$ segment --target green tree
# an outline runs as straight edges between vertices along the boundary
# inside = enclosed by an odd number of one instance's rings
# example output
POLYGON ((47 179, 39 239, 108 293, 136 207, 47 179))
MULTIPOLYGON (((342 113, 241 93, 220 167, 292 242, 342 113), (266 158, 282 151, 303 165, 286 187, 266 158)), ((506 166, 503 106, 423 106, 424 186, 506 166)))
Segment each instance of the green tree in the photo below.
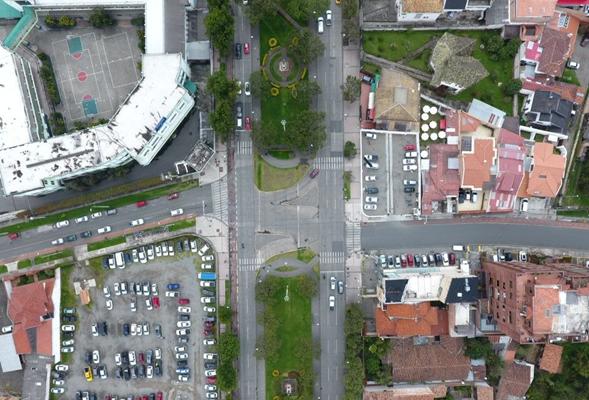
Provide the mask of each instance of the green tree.
POLYGON ((276 294, 280 288, 280 283, 279 279, 273 276, 269 276, 264 280, 262 282, 258 282, 255 287, 255 293, 256 301, 266 304, 273 304, 276 300, 276 294))
POLYGON ((360 96, 361 90, 361 82, 359 78, 355 76, 347 75, 345 84, 340 86, 340 88, 342 91, 344 100, 349 102, 353 102, 357 100, 360 96))
POLYGON ((344 400, 357 400, 361 398, 363 391, 363 387, 364 369, 362 363, 362 359, 359 357, 346 357, 344 368, 344 379, 345 391, 344 400))
POLYGON ((271 90, 272 86, 270 82, 264 77, 262 70, 257 70, 251 74, 249 79, 251 95, 256 98, 267 99, 271 96, 271 90))
POLYGON ((376 382, 382 385, 386 385, 391 382, 392 374, 392 370, 391 366, 384 364, 382 364, 379 370, 376 372, 375 377, 376 382))
POLYGON ((233 38, 235 34, 234 18, 228 6, 216 8, 211 8, 205 19, 206 34, 209 36, 214 47, 218 49, 221 56, 226 57, 229 53, 230 47, 233 42, 233 38))
POLYGON ((230 324, 231 320, 233 316, 233 312, 231 308, 226 306, 222 307, 220 307, 219 312, 219 319, 222 323, 226 324, 230 324))
POLYGON ((250 0, 247 6, 243 8, 244 11, 251 25, 257 26, 264 18, 270 18, 275 17, 277 13, 278 5, 275 0, 250 0))
POLYGON ((222 68, 212 73, 214 74, 208 76, 206 84, 206 88, 209 93, 214 95, 215 99, 225 99, 232 103, 235 102, 239 89, 239 85, 237 80, 229 80, 227 77, 226 68, 222 68))
POLYGON ((305 274, 301 274, 298 279, 298 284, 295 288, 298 294, 307 299, 311 299, 317 295, 318 291, 318 287, 317 280, 305 274))
POLYGON ((486 43, 486 51, 490 53, 495 53, 499 51, 504 45, 504 40, 500 35, 496 34, 493 34, 488 36, 486 43))
POLYGON ((111 26, 115 25, 116 22, 104 8, 100 7, 96 7, 91 11, 89 18, 89 22, 92 27, 97 28, 102 28, 111 26))
POLYGON ((141 53, 145 53, 145 29, 138 29, 137 28, 136 33, 138 40, 138 47, 141 51, 141 53))
POLYGON ((360 36, 361 32, 360 28, 356 20, 349 20, 347 19, 343 21, 343 28, 342 32, 349 43, 359 43, 360 36))
POLYGON ((214 112, 210 114, 209 118, 211 126, 215 132, 225 139, 229 137, 233 132, 235 125, 235 121, 232 114, 232 105, 227 100, 223 99, 218 99, 216 105, 216 107, 214 112))
POLYGON ((345 143, 344 152, 344 157, 351 159, 355 157, 357 153, 356 147, 355 143, 351 142, 352 141, 348 141, 345 143))
POLYGON ((321 87, 317 82, 313 81, 305 80, 300 80, 296 86, 297 96, 296 101, 300 103, 308 103, 316 96, 322 93, 321 87))
POLYGON ((322 148, 327 137, 326 130, 324 123, 326 113, 317 111, 305 110, 299 114, 295 120, 289 122, 286 127, 286 135, 285 140, 287 145, 302 152, 308 152, 315 153, 322 148))
POLYGON ((237 376, 235 368, 229 363, 224 362, 217 367, 217 375, 218 381, 217 383, 220 389, 224 391, 229 392, 235 389, 237 385, 237 376))
POLYGON ((314 17, 316 15, 323 15, 328 8, 330 4, 329 0, 288 0, 282 3, 282 7, 286 10, 289 15, 296 19, 301 20, 307 20, 314 17))
POLYGON ((268 151, 277 145, 281 143, 281 135, 277 129, 274 124, 263 121, 253 120, 251 124, 251 128, 250 135, 252 139, 254 146, 258 152, 263 153, 268 151))
POLYGON ((357 0, 342 0, 343 19, 348 20, 356 19, 358 13, 359 7, 359 1, 357 0))
POLYGON ((217 347, 218 354, 221 360, 225 363, 232 361, 239 356, 240 347, 240 343, 238 337, 227 330, 220 335, 217 347))
POLYGON ((361 306, 353 302, 346 310, 346 316, 344 324, 344 333, 347 335, 360 335, 364 327, 364 316, 361 306))
POLYGON ((465 341, 466 349, 465 353, 469 358, 474 359, 485 359, 493 352, 491 344, 487 338, 466 338, 465 341))
MULTIPOLYGON (((312 339, 308 338, 297 337, 295 340, 295 344, 293 348, 293 355, 298 359, 301 364, 306 365, 311 363, 317 351, 317 344, 313 343, 312 339)), ((320 355, 320 349, 319 352, 320 355)))
POLYGON ((308 64, 314 61, 325 52, 325 44, 321 41, 317 35, 312 32, 309 28, 304 28, 299 31, 294 33, 293 34, 288 43, 288 49, 301 60, 304 64, 308 64))
POLYGON ((508 96, 512 96, 518 94, 521 89, 523 85, 520 79, 511 79, 505 86, 505 92, 508 96))

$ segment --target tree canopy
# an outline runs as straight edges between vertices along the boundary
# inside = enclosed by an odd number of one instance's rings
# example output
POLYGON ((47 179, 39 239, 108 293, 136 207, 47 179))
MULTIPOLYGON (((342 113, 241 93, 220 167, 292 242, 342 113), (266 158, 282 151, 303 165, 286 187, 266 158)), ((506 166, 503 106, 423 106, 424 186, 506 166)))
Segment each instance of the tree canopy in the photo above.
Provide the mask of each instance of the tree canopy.
POLYGON ((345 84, 340 86, 343 93, 343 97, 345 101, 352 102, 356 100, 360 97, 361 89, 361 82, 359 78, 355 76, 347 75, 345 84))
POLYGON ((244 7, 244 12, 248 18, 251 25, 258 25, 260 21, 264 18, 271 18, 277 14, 278 5, 275 0, 249 0, 248 6, 244 7))
POLYGON ((209 11, 204 20, 206 29, 206 33, 211 39, 213 46, 217 48, 222 57, 226 57, 229 53, 230 47, 233 42, 233 38, 235 33, 234 18, 227 3, 218 7, 210 7, 209 11))
POLYGON ((102 28, 115 25, 117 23, 104 8, 100 7, 96 7, 91 11, 89 18, 89 22, 92 27, 97 28, 102 28))
POLYGON ((228 331, 226 331, 220 335, 217 348, 218 354, 220 358, 223 362, 228 362, 232 361, 238 357, 240 350, 240 343, 238 337, 228 331))
POLYGON ((289 15, 296 19, 301 20, 307 20, 317 15, 323 15, 328 8, 329 8, 330 2, 329 0, 285 0, 282 5, 289 15))
POLYGON ((302 152, 316 152, 322 148, 327 137, 326 130, 324 123, 326 113, 317 111, 306 110, 298 114, 298 118, 286 124, 286 133, 285 140, 288 147, 296 149, 302 152))
POLYGON ((288 49, 294 53, 304 64, 308 64, 316 60, 321 55, 324 53, 326 48, 324 44, 317 35, 308 28, 302 28, 300 31, 293 33, 288 43, 288 49))
POLYGON ((267 99, 271 97, 271 90, 272 86, 270 82, 264 77, 262 70, 258 70, 251 73, 250 78, 249 77, 251 95, 256 98, 267 99))

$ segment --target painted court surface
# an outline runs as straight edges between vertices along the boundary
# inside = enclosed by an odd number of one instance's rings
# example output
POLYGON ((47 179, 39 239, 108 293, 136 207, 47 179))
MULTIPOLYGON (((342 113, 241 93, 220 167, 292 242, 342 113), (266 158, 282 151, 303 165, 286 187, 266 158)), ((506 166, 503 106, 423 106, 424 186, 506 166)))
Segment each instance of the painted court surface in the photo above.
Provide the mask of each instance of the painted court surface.
POLYGON ((132 48, 127 32, 117 33, 111 36, 101 36, 96 32, 82 30, 78 33, 74 30, 59 35, 64 38, 60 40, 54 35, 50 53, 54 67, 59 90, 62 101, 60 107, 70 128, 75 121, 84 122, 93 117, 109 119, 136 85, 140 77, 136 64, 139 59, 139 52, 137 48, 132 48))

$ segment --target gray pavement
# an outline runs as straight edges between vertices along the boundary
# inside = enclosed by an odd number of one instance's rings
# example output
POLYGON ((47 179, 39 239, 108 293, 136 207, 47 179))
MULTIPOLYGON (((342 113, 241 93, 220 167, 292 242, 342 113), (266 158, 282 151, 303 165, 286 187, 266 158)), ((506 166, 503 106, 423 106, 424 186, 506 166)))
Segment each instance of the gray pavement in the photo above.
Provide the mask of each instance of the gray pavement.
POLYGON ((576 72, 578 78, 580 82, 582 87, 587 88, 589 84, 589 53, 586 47, 581 47, 580 44, 582 40, 583 34, 578 34, 575 44, 575 51, 571 59, 573 61, 580 63, 580 68, 576 72))

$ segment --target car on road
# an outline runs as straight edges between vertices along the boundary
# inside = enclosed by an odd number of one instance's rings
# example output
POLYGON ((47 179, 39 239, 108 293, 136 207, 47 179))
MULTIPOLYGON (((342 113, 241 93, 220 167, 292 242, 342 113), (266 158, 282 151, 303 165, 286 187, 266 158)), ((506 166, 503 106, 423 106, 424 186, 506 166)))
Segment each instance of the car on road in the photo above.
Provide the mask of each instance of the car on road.
POLYGON ((246 82, 244 88, 244 92, 246 96, 250 96, 251 95, 250 88, 250 83, 248 82, 246 82))
POLYGON ((337 282, 336 278, 332 276, 330 279, 330 288, 331 290, 335 290, 336 288, 336 282, 337 282))
POLYGON ((101 218, 103 216, 102 212, 97 212, 92 214, 91 213, 91 218, 94 219, 101 218))
POLYGON ((578 62, 570 61, 565 65, 570 69, 574 69, 576 70, 580 68, 580 64, 578 62))
POLYGON ((331 26, 332 24, 332 12, 331 10, 327 10, 326 13, 326 24, 327 26, 331 26))
POLYGON ((169 200, 171 200, 179 198, 179 193, 173 193, 167 196, 168 201, 169 200))
POLYGON ((87 231, 80 233, 80 237, 83 238, 87 238, 92 236, 92 232, 90 231, 87 231))
POLYGON ((75 223, 77 223, 88 222, 89 220, 88 216, 83 216, 75 219, 75 223))
POLYGON ((365 133, 365 138, 368 139, 375 140, 377 139, 377 135, 374 133, 365 133))
POLYGON ((171 216, 175 216, 182 215, 184 211, 183 210, 182 208, 178 208, 180 209, 171 210, 170 212, 171 216))
POLYGON ((331 295, 333 296, 329 296, 329 308, 330 310, 334 310, 335 306, 335 296, 331 295))
POLYGON ((140 201, 136 203, 136 207, 139 208, 146 206, 148 205, 147 201, 143 200, 141 201, 140 201))
POLYGON ((70 235, 66 237, 65 238, 65 242, 72 242, 77 240, 77 235, 73 234, 75 235, 70 235))
POLYGON ((15 239, 19 238, 20 237, 20 233, 16 232, 15 232, 8 234, 8 238, 12 240, 15 239))
MULTIPOLYGON (((245 42, 244 45, 244 52, 245 54, 249 54, 250 52, 250 48, 249 43, 245 42)), ((247 5, 247 4, 248 3, 244 4, 247 5)))
POLYGON ((316 168, 317 169, 313 169, 313 171, 309 174, 311 175, 309 175, 311 179, 315 178, 318 174, 320 171, 320 170, 316 168))
POLYGON ((64 239, 63 238, 59 238, 57 239, 56 239, 51 242, 53 246, 54 245, 59 245, 64 243, 64 239))
POLYGON ((54 224, 53 227, 56 228, 60 228, 64 227, 69 226, 69 221, 67 220, 63 220, 65 221, 60 221, 54 224))
POLYGON ((102 234, 107 233, 112 231, 110 230, 112 230, 110 226, 106 226, 102 228, 100 228, 96 231, 100 234, 102 234))
POLYGON ((236 43, 235 46, 235 58, 237 59, 241 59, 242 57, 242 47, 241 43, 236 43))
POLYGON ((139 219, 133 220, 129 222, 129 225, 132 226, 139 226, 144 224, 144 220, 140 218, 139 219))
POLYGON ((343 281, 339 281, 338 284, 338 292, 339 294, 343 294, 344 292, 344 285, 343 281))
POLYGON ((250 117, 245 117, 245 129, 247 130, 251 130, 251 121, 250 117))
POLYGON ((368 175, 366 176, 365 177, 365 181, 376 181, 377 179, 377 177, 376 176, 368 175))
POLYGON ((414 193, 416 191, 415 187, 404 187, 404 189, 403 189, 405 193, 414 193))

